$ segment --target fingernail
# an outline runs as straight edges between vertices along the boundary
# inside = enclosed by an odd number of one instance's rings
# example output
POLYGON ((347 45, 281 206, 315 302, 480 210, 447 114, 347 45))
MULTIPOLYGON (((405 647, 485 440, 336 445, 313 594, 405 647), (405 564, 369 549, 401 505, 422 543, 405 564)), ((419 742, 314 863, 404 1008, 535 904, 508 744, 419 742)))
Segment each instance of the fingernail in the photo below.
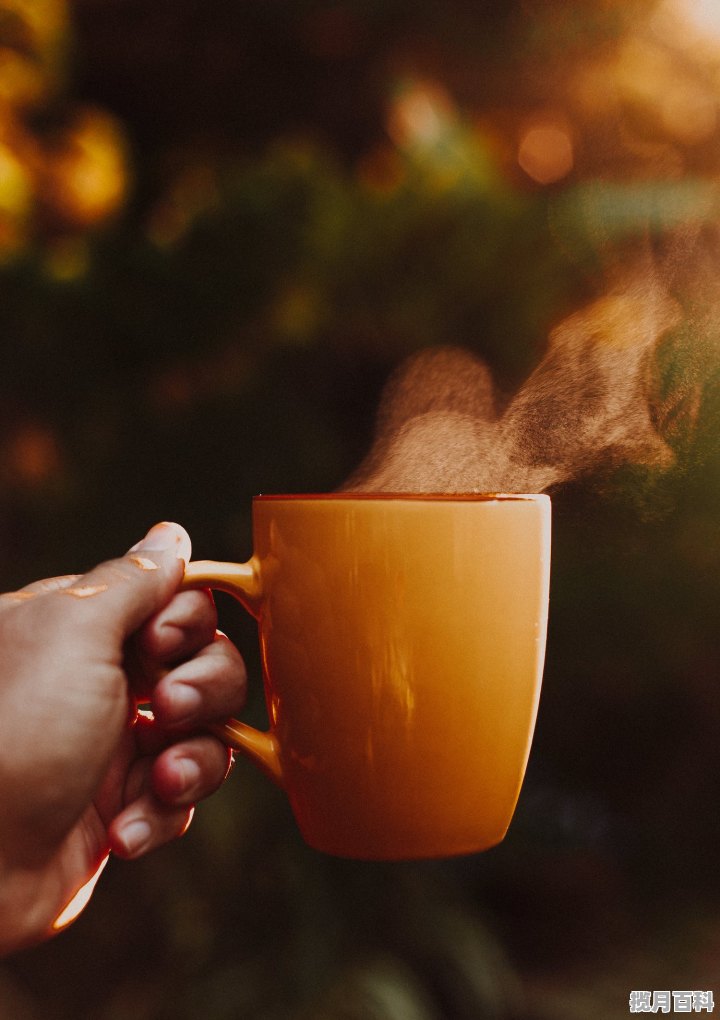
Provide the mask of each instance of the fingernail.
POLYGON ((161 522, 152 528, 142 540, 134 545, 129 551, 130 553, 174 550, 178 558, 183 560, 187 563, 191 555, 191 544, 188 534, 182 526, 172 522, 161 522))
POLYGON ((136 820, 128 823, 119 834, 127 852, 134 855, 140 852, 149 844, 151 837, 151 828, 148 822, 144 820, 136 820))
POLYGON ((179 724, 192 720, 199 710, 202 704, 202 696, 196 688, 184 683, 176 683, 171 698, 171 714, 174 723, 179 724))
POLYGON ((202 776, 201 769, 197 762, 189 758, 181 758, 177 764, 182 776, 183 788, 184 795, 190 794, 195 788, 199 786, 202 776))

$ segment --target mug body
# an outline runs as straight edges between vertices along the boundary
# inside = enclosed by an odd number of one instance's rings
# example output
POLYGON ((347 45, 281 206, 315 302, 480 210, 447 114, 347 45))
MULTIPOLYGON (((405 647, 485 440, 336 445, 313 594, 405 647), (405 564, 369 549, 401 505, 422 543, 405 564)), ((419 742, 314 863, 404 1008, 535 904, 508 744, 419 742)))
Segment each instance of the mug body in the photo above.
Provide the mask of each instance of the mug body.
POLYGON ((368 859, 435 857, 480 851, 502 840, 511 819, 528 759, 540 691, 547 620, 550 548, 550 502, 547 496, 442 496, 337 494, 324 496, 262 496, 253 501, 255 557, 262 592, 258 612, 265 687, 271 729, 279 749, 284 785, 304 839, 313 847, 337 855, 368 859))

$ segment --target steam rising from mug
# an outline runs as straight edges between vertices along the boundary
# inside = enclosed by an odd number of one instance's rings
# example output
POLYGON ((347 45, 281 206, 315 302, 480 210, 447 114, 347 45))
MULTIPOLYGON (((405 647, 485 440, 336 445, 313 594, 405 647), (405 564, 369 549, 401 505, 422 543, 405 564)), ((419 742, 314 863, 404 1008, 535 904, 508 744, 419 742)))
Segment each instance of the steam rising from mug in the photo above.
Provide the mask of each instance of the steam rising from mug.
POLYGON ((651 270, 638 270, 630 281, 563 321, 551 334, 546 355, 513 399, 500 411, 490 371, 484 362, 464 349, 431 348, 411 358, 387 386, 380 405, 376 437, 370 453, 342 489, 353 491, 541 492, 603 464, 627 462, 666 466, 674 459, 670 448, 654 424, 650 401, 653 356, 659 341, 678 321, 680 311, 651 270))

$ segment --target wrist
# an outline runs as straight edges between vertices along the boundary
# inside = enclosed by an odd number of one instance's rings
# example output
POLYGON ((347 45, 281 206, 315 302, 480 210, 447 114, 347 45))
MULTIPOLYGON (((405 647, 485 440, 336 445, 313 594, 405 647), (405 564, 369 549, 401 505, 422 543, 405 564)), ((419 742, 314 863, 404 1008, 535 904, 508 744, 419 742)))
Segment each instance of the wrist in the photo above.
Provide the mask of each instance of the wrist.
POLYGON ((84 909, 109 858, 107 854, 90 877, 68 881, 54 868, 37 870, 25 868, 11 869, 0 869, 0 958, 16 951, 33 946, 52 937, 70 925, 84 909))
POLYGON ((2 868, 0 872, 0 956, 31 946, 51 936, 54 918, 61 909, 62 893, 55 879, 31 869, 23 868, 2 868))

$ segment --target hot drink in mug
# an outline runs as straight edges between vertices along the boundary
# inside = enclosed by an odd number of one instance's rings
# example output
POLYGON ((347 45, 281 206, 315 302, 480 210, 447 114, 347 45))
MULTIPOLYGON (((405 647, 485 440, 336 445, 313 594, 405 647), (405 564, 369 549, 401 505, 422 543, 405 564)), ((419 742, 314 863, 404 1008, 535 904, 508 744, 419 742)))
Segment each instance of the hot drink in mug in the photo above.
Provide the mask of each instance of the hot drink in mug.
POLYGON ((536 718, 545 648, 550 564, 550 499, 544 495, 336 494, 309 496, 259 496, 253 502, 254 556, 245 564, 199 561, 188 564, 184 587, 213 587, 233 594, 258 621, 270 729, 263 733, 233 719, 216 730, 225 741, 249 757, 286 791, 303 838, 316 849, 352 858, 388 860, 446 856, 481 851, 501 841, 509 825, 522 782, 536 718))

